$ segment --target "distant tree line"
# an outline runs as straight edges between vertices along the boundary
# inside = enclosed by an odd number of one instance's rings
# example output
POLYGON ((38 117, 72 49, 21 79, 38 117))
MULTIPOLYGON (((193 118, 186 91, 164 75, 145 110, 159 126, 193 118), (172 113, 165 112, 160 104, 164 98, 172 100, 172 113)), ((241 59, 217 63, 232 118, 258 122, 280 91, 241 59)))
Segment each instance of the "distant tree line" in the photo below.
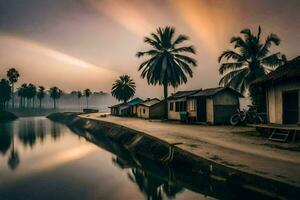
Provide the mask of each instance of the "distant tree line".
MULTIPOLYGON (((26 84, 28 83, 24 83, 17 89, 16 93, 19 98, 19 108, 35 108, 36 98, 39 102, 39 108, 42 109, 43 107, 43 101, 47 94, 53 101, 53 108, 56 109, 58 100, 65 94, 61 89, 56 86, 50 87, 48 91, 44 86, 36 86, 32 83, 26 84)), ((14 68, 10 68, 7 72, 7 78, 2 78, 0 81, 0 109, 2 110, 9 107, 9 102, 11 102, 11 108, 15 108, 15 84, 17 83, 20 76, 19 72, 14 68)), ((84 95, 86 98, 86 107, 89 108, 89 98, 92 94, 92 91, 90 89, 86 89, 83 91, 73 91, 69 94, 76 96, 78 99, 78 105, 80 105, 80 100, 84 95)), ((104 92, 99 92, 102 93, 104 92)))

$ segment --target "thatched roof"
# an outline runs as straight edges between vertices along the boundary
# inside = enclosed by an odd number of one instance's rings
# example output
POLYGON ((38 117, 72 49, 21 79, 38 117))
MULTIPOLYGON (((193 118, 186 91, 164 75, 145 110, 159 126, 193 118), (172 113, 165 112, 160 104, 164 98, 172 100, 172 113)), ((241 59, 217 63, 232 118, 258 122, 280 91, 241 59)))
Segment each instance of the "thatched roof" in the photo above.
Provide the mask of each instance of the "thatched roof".
POLYGON ((289 81, 294 80, 300 78, 300 55, 292 60, 287 62, 287 63, 279 67, 274 71, 263 77, 254 81, 254 84, 271 83, 277 83, 283 81, 289 81))

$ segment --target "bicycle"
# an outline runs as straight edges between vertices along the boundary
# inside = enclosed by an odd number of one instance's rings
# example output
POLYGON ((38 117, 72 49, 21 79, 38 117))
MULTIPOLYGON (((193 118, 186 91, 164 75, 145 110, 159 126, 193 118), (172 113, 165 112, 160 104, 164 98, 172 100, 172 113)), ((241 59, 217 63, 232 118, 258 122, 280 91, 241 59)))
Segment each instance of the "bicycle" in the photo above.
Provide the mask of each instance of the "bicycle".
POLYGON ((237 125, 241 123, 252 124, 262 124, 263 122, 263 118, 260 116, 259 115, 255 106, 248 106, 249 108, 248 110, 244 109, 242 110, 238 109, 236 114, 232 115, 230 119, 231 126, 232 125, 237 125))

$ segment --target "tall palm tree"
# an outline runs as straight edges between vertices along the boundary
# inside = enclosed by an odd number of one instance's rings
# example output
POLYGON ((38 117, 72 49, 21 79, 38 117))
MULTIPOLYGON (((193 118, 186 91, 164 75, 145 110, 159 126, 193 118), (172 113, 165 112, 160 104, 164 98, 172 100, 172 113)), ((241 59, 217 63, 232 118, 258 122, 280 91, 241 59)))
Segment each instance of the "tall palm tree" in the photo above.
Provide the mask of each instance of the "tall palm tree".
MULTIPOLYGON (((249 29, 245 29, 240 32, 241 36, 236 37, 232 37, 230 42, 233 46, 234 50, 228 50, 223 52, 219 57, 218 61, 220 63, 225 60, 220 66, 219 71, 223 76, 220 81, 219 84, 223 86, 229 86, 243 93, 248 90, 252 82, 258 78, 263 76, 273 70, 280 65, 285 61, 285 56, 279 52, 271 54, 270 52, 270 48, 273 44, 277 46, 280 44, 280 40, 278 36, 272 33, 266 37, 266 39, 262 42, 261 33, 261 28, 259 25, 257 34, 255 34, 249 29)), ((253 101, 254 94, 249 91, 253 101)))
POLYGON ((37 93, 37 90, 35 85, 31 83, 29 83, 27 87, 26 94, 29 101, 30 99, 31 104, 32 102, 32 107, 34 107, 35 97, 37 93))
POLYGON ((7 76, 9 81, 10 81, 12 88, 11 93, 12 95, 11 94, 12 98, 12 106, 14 109, 14 84, 17 82, 20 75, 18 71, 14 68, 10 68, 7 72, 7 76))
POLYGON ((25 91, 27 87, 27 84, 25 83, 21 85, 22 86, 18 88, 17 91, 18 95, 20 99, 19 107, 21 107, 19 108, 25 107, 25 98, 26 96, 25 91))
MULTIPOLYGON (((195 54, 195 50, 193 46, 178 46, 189 39, 189 37, 185 35, 180 34, 175 38, 175 28, 169 27, 168 26, 164 28, 158 28, 156 33, 151 33, 150 37, 145 37, 143 41, 151 47, 148 51, 140 52, 136 53, 137 57, 147 56, 147 60, 140 65, 138 70, 142 71, 141 74, 142 78, 147 78, 148 84, 155 85, 162 85, 164 90, 164 99, 166 100, 168 96, 168 86, 172 85, 175 89, 178 86, 187 82, 187 76, 193 77, 193 72, 191 66, 195 67, 197 64, 195 59, 189 56, 189 54, 195 54)), ((165 100, 165 107, 167 108, 167 102, 165 100)), ((167 110, 165 108, 165 115, 167 115, 167 110)))
POLYGON ((119 101, 124 101, 125 104, 130 98, 134 96, 136 87, 135 83, 132 78, 128 75, 121 75, 118 80, 116 80, 112 86, 111 92, 112 96, 116 98, 119 101))
POLYGON ((80 108, 80 100, 82 96, 82 92, 81 91, 77 91, 78 105, 80 108))
POLYGON ((87 105, 87 109, 89 107, 89 103, 88 100, 90 96, 92 93, 90 89, 85 89, 84 92, 84 96, 85 94, 87 105))
POLYGON ((37 97, 39 100, 39 107, 41 110, 42 106, 42 101, 45 97, 46 93, 45 91, 45 87, 41 86, 39 86, 37 93, 37 97))
POLYGON ((54 109, 56 109, 56 100, 60 98, 61 97, 63 93, 62 90, 61 91, 58 87, 54 86, 53 88, 52 86, 49 90, 50 97, 54 100, 53 101, 54 109))
POLYGON ((11 98, 11 87, 8 80, 4 79, 1 79, 0 84, 0 110, 4 109, 6 107, 7 103, 11 98))

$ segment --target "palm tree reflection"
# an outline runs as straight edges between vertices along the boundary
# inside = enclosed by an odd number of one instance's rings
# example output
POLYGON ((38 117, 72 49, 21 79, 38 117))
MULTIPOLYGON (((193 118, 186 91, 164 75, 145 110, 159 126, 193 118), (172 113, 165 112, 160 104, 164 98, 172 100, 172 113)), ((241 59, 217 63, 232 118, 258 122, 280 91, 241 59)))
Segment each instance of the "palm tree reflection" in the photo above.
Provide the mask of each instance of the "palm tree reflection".
POLYGON ((0 131, 1 129, 0 138, 0 153, 4 155, 5 155, 9 148, 10 148, 12 139, 10 138, 12 137, 10 131, 11 129, 12 131, 12 128, 11 123, 0 123, 0 131))
POLYGON ((61 129, 60 125, 52 122, 48 122, 47 120, 42 118, 30 119, 26 119, 24 118, 12 123, 0 123, 0 153, 4 155, 10 150, 7 162, 8 165, 11 170, 16 170, 20 163, 20 156, 17 148, 14 134, 17 134, 19 143, 17 144, 25 146, 30 146, 32 149, 38 141, 43 142, 47 134, 51 135, 51 137, 55 140, 60 137, 61 133, 61 129), (13 130, 17 127, 17 133, 13 130))
POLYGON ((19 155, 17 149, 15 149, 14 140, 14 134, 12 134, 12 146, 9 158, 8 157, 8 162, 7 162, 9 167, 10 167, 11 170, 15 170, 18 166, 20 164, 20 160, 19 155))

